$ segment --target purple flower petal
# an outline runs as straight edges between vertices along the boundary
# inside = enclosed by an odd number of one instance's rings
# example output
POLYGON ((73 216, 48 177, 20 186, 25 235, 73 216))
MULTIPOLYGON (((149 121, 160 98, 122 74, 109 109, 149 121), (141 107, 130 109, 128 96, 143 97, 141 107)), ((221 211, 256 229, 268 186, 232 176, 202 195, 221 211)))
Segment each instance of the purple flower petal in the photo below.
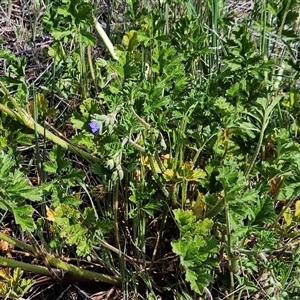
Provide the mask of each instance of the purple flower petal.
POLYGON ((100 128, 97 121, 92 121, 88 124, 92 132, 93 134, 94 132, 94 134, 99 132, 100 128))

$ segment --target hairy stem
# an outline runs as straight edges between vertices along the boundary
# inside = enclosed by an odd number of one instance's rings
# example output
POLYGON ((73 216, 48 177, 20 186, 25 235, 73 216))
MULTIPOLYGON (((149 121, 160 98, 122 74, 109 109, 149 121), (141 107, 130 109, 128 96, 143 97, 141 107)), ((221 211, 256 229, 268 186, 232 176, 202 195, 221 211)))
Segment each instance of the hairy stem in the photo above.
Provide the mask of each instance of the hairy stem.
MULTIPOLYGON (((57 268, 66 272, 75 277, 81 278, 87 280, 95 281, 104 282, 120 286, 121 282, 119 278, 87 270, 82 269, 73 265, 67 263, 55 257, 48 253, 43 253, 44 257, 51 266, 57 268)), ((33 265, 2 257, 0 257, 0 265, 9 267, 14 268, 18 267, 24 270, 44 275, 51 276, 51 272, 47 268, 40 266, 33 266, 33 265)), ((33 253, 34 251, 33 247, 4 234, 5 233, 0 232, 0 239, 4 240, 9 243, 12 244, 21 249, 33 253)), ((62 279, 62 276, 58 276, 62 279)))

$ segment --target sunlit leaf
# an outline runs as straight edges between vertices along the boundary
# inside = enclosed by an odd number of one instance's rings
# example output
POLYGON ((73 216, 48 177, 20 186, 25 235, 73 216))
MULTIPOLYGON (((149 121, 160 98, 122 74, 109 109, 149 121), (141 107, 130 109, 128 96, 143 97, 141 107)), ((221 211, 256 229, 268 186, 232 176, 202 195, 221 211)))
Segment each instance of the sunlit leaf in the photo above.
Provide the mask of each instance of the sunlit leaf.
MULTIPOLYGON (((143 156, 142 155, 141 160, 142 165, 147 166, 147 168, 151 170, 151 166, 149 162, 149 156, 143 156)), ((153 159, 153 163, 155 168, 155 172, 159 174, 161 173, 161 170, 157 162, 153 159)))
POLYGON ((138 45, 139 44, 137 31, 133 30, 130 31, 124 35, 123 40, 123 44, 129 51, 133 51, 138 45))
POLYGON ((154 200, 150 200, 143 208, 144 211, 151 216, 153 216, 155 212, 159 210, 162 206, 163 203, 160 201, 154 200))
POLYGON ((55 213, 52 209, 48 208, 47 207, 46 213, 48 222, 49 221, 50 221, 54 222, 55 220, 55 213))
POLYGON ((197 197, 196 201, 193 205, 192 210, 196 216, 197 218, 201 218, 203 215, 204 210, 206 209, 206 205, 204 201, 202 200, 203 194, 199 192, 197 192, 197 197))
POLYGON ((20 225, 23 231, 27 231, 32 232, 36 227, 36 225, 32 217, 33 211, 34 211, 32 207, 28 205, 24 205, 20 207, 15 206, 14 208, 13 206, 13 213, 15 218, 16 224, 20 225))
POLYGON ((288 208, 288 210, 287 208, 283 214, 284 219, 287 227, 289 227, 292 223, 293 219, 293 215, 290 208, 288 208))
POLYGON ((0 277, 8 281, 11 281, 12 279, 12 277, 10 273, 10 269, 6 267, 5 268, 1 268, 0 271, 0 277))
POLYGON ((172 169, 168 169, 163 173, 163 177, 164 177, 166 181, 171 181, 175 179, 176 179, 175 173, 172 169))
POLYGON ((298 217, 300 216, 300 200, 298 200, 297 202, 296 200, 295 207, 295 216, 298 217))

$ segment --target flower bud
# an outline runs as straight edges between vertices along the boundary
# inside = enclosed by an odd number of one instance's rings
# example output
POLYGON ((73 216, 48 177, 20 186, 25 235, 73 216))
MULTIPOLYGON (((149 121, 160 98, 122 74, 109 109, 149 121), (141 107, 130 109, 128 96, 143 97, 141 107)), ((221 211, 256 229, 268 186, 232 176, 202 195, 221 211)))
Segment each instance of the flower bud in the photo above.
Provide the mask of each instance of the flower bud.
POLYGON ((118 176, 118 172, 119 171, 115 170, 112 175, 111 178, 112 182, 113 181, 117 180, 118 176))
POLYGON ((122 180, 124 176, 124 173, 122 169, 119 169, 118 172, 119 179, 122 180))
POLYGON ((110 170, 113 169, 114 165, 114 160, 112 159, 110 159, 106 161, 105 166, 107 168, 110 170))

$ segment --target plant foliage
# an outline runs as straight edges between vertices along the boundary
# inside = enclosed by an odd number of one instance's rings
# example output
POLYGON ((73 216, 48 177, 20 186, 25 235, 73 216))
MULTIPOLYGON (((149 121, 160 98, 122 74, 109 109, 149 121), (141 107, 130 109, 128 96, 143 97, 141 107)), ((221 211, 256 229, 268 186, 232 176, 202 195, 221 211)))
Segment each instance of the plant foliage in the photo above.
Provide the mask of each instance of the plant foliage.
MULTIPOLYGON (((33 254, 56 281, 58 276, 50 268, 54 267, 76 276, 116 284, 122 290, 124 298, 159 299, 197 299, 206 295, 206 299, 235 299, 265 297, 272 299, 290 299, 299 293, 299 283, 296 275, 299 270, 298 230, 300 219, 299 75, 298 57, 299 43, 299 1, 257 1, 247 10, 237 2, 236 11, 232 14, 232 1, 142 1, 111 2, 105 15, 105 31, 98 21, 101 13, 97 3, 81 0, 54 0, 46 6, 40 30, 51 35, 53 41, 43 56, 51 61, 51 67, 34 82, 26 80, 26 59, 18 57, 7 49, 0 50, 0 56, 7 67, 0 83, 0 162, 0 205, 3 227, 12 217, 15 223, 10 230, 24 233, 29 240, 24 242, 17 233, 14 241, 6 234, 1 235, 3 239, 33 254), (80 269, 87 262, 105 274, 80 269), (67 256, 78 263, 66 263, 57 258, 67 256)), ((12 275, 6 270, 0 289, 5 295, 22 296, 33 282, 21 279, 21 270, 15 269, 12 275), (12 277, 19 278, 19 287, 15 282, 12 277)))

